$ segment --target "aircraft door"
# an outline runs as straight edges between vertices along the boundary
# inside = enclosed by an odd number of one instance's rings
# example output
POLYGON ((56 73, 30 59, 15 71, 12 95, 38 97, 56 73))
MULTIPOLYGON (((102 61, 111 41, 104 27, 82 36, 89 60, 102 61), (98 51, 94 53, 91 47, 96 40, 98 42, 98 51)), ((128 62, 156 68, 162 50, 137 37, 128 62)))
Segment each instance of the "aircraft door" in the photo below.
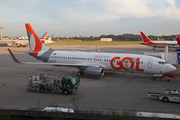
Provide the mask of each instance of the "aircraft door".
POLYGON ((147 64, 147 68, 152 68, 152 59, 148 59, 147 64))

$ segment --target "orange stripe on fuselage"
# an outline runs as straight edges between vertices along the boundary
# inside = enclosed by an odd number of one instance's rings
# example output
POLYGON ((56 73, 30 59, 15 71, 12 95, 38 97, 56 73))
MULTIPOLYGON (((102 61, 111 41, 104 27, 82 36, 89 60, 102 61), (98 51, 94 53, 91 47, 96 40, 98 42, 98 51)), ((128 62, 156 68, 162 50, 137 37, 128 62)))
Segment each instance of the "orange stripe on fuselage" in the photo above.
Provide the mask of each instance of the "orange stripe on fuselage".
MULTIPOLYGON (((38 37, 29 23, 25 24, 26 26, 26 31, 30 32, 34 37, 35 39, 35 49, 31 52, 35 52, 36 53, 32 55, 37 56, 38 52, 41 51, 42 45, 42 44, 38 37)), ((29 39, 30 39, 30 38, 29 37, 29 39)))

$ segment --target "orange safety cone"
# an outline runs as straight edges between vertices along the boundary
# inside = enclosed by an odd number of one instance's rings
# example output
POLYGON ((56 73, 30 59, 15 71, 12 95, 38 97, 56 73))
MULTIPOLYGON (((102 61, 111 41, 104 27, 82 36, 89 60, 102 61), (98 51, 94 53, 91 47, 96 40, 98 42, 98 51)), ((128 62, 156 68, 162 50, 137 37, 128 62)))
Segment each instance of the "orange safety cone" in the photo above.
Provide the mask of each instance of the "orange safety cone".
POLYGON ((131 76, 129 76, 129 79, 131 79, 131 76))
POLYGON ((110 80, 110 77, 108 77, 108 80, 110 80))
POLYGON ((5 82, 4 85, 5 86, 6 86, 5 82))
POLYGON ((20 66, 20 69, 22 69, 22 66, 20 66))

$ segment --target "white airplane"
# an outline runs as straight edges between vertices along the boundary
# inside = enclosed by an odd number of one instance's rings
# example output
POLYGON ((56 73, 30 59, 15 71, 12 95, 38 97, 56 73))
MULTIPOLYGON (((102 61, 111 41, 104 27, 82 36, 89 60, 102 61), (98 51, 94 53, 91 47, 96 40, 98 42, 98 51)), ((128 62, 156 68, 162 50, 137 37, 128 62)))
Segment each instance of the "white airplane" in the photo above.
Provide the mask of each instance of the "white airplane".
POLYGON ((21 46, 26 47, 28 44, 29 46, 29 44, 28 40, 20 40, 14 39, 16 40, 0 40, 0 44, 2 45, 13 46, 15 45, 19 47, 21 46))
MULTIPOLYGON (((29 40, 19 40, 15 39, 17 40, 0 40, 0 44, 1 44, 9 46, 13 46, 22 47, 20 46, 25 47, 28 45, 29 45, 29 40)), ((48 33, 49 32, 45 32, 45 34, 39 39, 42 41, 46 40, 48 33)))
POLYGON ((54 50, 43 45, 34 31, 29 23, 25 24, 30 44, 30 51, 28 51, 29 54, 39 60, 40 60, 44 62, 21 62, 17 60, 17 59, 11 51, 12 50, 8 49, 14 61, 18 63, 25 64, 38 64, 47 65, 62 66, 77 67, 80 71, 77 72, 77 75, 80 76, 84 74, 87 75, 92 76, 101 77, 104 75, 104 71, 114 71, 129 72, 134 73, 155 74, 162 74, 171 72, 176 70, 176 67, 166 62, 165 60, 151 56, 142 55, 134 54, 112 53, 94 52, 89 52, 67 51, 60 51, 54 50))
POLYGON ((46 44, 47 43, 51 43, 55 41, 52 41, 52 39, 54 35, 53 33, 52 36, 47 39, 48 40, 44 39, 46 40, 41 40, 42 43, 46 44))
POLYGON ((180 47, 177 42, 178 41, 150 41, 152 40, 148 37, 141 31, 140 34, 141 32, 141 37, 143 42, 139 43, 141 44, 153 47, 153 51, 155 48, 165 48, 163 47, 167 46, 171 48, 175 48, 179 49, 180 47))

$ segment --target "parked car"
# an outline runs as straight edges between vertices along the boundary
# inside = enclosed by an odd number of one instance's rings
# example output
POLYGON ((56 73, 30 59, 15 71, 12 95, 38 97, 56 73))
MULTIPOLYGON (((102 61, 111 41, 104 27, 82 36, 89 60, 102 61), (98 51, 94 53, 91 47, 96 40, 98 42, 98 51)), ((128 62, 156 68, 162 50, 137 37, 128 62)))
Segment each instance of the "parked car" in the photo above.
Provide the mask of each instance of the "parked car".
POLYGON ((70 113, 74 113, 74 110, 68 107, 69 108, 61 106, 53 107, 49 107, 51 106, 45 108, 41 111, 52 112, 61 112, 70 113))

